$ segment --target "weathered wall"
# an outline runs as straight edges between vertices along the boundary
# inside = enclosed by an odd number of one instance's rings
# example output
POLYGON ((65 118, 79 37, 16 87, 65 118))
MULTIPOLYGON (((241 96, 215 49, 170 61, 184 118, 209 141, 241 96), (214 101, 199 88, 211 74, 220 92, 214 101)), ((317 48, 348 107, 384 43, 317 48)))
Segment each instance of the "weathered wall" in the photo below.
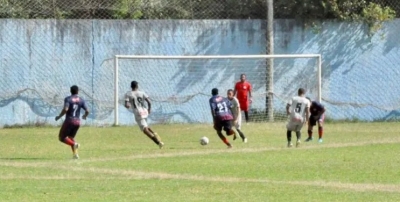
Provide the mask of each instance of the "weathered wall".
MULTIPOLYGON (((0 92, 0 124, 23 124, 37 122, 53 123, 54 116, 58 114, 62 100, 68 93, 70 85, 77 84, 82 88, 82 96, 86 98, 93 113, 88 123, 99 124, 113 124, 113 56, 117 54, 132 55, 219 55, 264 54, 266 45, 265 36, 266 25, 259 20, 187 21, 146 21, 68 20, 64 21, 48 20, 0 20, 0 92)), ((398 116, 400 90, 397 86, 400 69, 400 38, 396 29, 400 23, 399 19, 386 24, 381 32, 370 38, 365 33, 366 27, 356 24, 329 22, 322 23, 318 30, 304 27, 292 20, 280 20, 275 22, 275 54, 321 53, 323 57, 323 98, 328 110, 329 117, 336 119, 353 118, 365 120, 388 119, 398 116)), ((139 81, 142 88, 155 99, 154 113, 151 117, 151 121, 162 122, 209 122, 209 112, 207 102, 210 89, 217 86, 221 88, 222 93, 233 85, 241 73, 246 73, 249 79, 254 85, 257 96, 253 105, 253 109, 262 109, 264 105, 265 81, 265 60, 258 60, 125 60, 120 62, 120 98, 122 103, 123 93, 129 89, 129 82, 134 79, 139 81)), ((304 86, 309 89, 313 97, 315 93, 315 60, 275 59, 275 92, 277 96, 275 104, 277 110, 281 109, 286 99, 294 94, 297 87, 304 86)), ((119 112, 121 125, 133 123, 130 113, 123 109, 119 112)))

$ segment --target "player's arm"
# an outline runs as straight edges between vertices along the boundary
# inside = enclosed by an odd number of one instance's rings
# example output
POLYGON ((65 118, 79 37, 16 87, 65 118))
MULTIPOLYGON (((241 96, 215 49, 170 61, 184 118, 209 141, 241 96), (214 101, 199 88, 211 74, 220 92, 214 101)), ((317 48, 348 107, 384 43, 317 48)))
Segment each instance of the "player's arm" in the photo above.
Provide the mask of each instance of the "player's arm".
POLYGON ((250 102, 252 102, 252 87, 250 83, 249 84, 249 91, 248 89, 249 96, 250 100, 249 98, 250 102))
POLYGON ((66 114, 69 108, 69 105, 68 100, 66 97, 64 100, 64 104, 63 108, 58 116, 55 117, 55 121, 57 121, 66 114))
POLYGON ((310 122, 309 121, 310 115, 310 108, 308 105, 305 109, 306 115, 306 123, 310 122))
POLYGON ((236 96, 237 90, 237 85, 239 84, 236 83, 233 89, 233 96, 236 96))
POLYGON ((128 110, 130 107, 130 103, 129 100, 130 102, 129 95, 127 94, 125 94, 125 105, 124 105, 128 110))
POLYGON ((145 96, 144 100, 147 102, 148 110, 149 115, 151 111, 151 102, 149 98, 150 97, 145 96))
POLYGON ((87 106, 85 101, 83 99, 82 104, 82 108, 83 108, 85 112, 83 116, 82 115, 82 119, 86 120, 87 117, 90 113, 87 106))
POLYGON ((213 118, 213 122, 215 123, 216 115, 215 111, 216 107, 216 104, 211 100, 209 101, 211 112, 211 114, 213 118))
POLYGON ((326 110, 324 106, 321 105, 321 108, 318 114, 318 118, 319 117, 323 114, 324 114, 326 110))

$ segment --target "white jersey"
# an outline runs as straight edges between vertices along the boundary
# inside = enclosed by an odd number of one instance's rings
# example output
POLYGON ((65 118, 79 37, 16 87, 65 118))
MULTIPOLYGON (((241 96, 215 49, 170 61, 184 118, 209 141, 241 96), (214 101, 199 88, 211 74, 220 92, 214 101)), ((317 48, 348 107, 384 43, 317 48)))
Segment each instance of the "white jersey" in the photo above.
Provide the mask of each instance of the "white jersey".
POLYGON ((129 102, 131 106, 131 108, 136 118, 147 118, 148 114, 148 111, 145 105, 145 99, 149 97, 148 96, 145 92, 136 90, 138 91, 128 91, 125 95, 125 101, 129 102))
POLYGON ((234 119, 240 118, 241 115, 240 110, 240 105, 238 99, 235 97, 234 96, 232 100, 230 100, 232 104, 232 108, 231 109, 234 119))
POLYGON ((311 105, 309 100, 307 98, 298 96, 296 96, 289 100, 288 105, 290 105, 290 121, 293 122, 305 122, 306 118, 306 111, 309 110, 310 106, 311 105))

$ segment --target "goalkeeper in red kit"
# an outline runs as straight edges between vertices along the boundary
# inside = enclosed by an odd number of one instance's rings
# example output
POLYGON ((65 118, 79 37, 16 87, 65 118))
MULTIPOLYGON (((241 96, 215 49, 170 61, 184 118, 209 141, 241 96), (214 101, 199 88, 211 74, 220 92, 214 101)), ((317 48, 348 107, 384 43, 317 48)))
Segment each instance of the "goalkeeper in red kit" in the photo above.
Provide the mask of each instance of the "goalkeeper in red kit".
POLYGON ((240 79, 240 81, 235 84, 234 91, 234 96, 235 94, 239 102, 241 111, 244 111, 245 115, 245 119, 247 123, 249 120, 249 114, 248 114, 251 102, 252 102, 252 97, 251 93, 252 89, 252 85, 247 81, 246 80, 246 76, 245 74, 241 74, 240 79))

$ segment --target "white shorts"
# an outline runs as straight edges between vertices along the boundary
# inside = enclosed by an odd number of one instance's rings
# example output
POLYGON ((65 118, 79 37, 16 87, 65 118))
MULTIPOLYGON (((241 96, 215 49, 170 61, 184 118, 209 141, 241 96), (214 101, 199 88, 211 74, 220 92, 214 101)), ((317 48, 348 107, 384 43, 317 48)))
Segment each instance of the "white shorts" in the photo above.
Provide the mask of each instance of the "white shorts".
POLYGON ((140 128, 142 132, 143 130, 145 130, 143 129, 148 127, 147 118, 135 117, 136 122, 140 128))
POLYGON ((299 122, 289 121, 286 126, 287 128, 287 130, 292 131, 300 131, 302 128, 304 124, 304 122, 299 122))

